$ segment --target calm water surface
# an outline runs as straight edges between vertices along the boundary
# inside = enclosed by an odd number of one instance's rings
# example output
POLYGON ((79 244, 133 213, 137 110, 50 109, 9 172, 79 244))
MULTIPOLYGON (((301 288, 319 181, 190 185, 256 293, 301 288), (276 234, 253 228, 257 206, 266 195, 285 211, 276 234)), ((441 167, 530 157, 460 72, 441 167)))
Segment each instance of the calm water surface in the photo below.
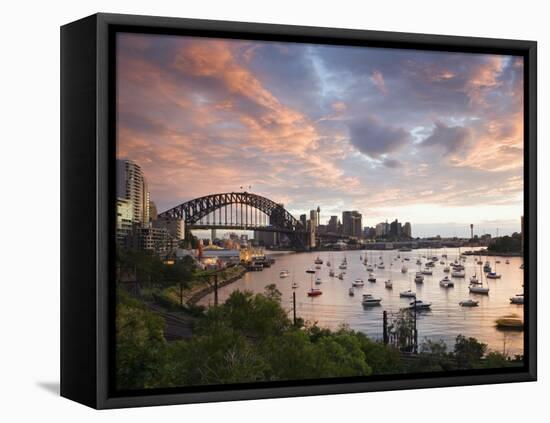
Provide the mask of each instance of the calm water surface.
MULTIPOLYGON (((399 292, 410 289, 416 292, 418 299, 432 303, 431 311, 419 313, 418 321, 419 339, 443 340, 451 347, 454 343, 454 338, 459 334, 475 337, 488 344, 490 349, 510 354, 523 353, 523 332, 502 331, 495 328, 495 320, 507 314, 516 314, 523 319, 523 305, 511 305, 508 298, 523 292, 523 270, 519 268, 523 261, 520 257, 509 258, 509 264, 505 264, 505 257, 482 257, 483 262, 489 260, 494 270, 496 259, 502 262, 496 265, 497 273, 502 274, 502 279, 484 281, 490 288, 489 296, 470 294, 468 290, 469 278, 474 273, 480 274, 480 268, 473 256, 468 256, 465 263, 466 279, 451 278, 455 284, 454 288, 441 288, 438 282, 447 274, 443 272, 444 265, 437 262, 432 276, 425 275, 424 284, 414 284, 414 277, 419 268, 416 262, 419 257, 425 264, 425 256, 437 256, 442 260, 443 249, 430 250, 419 249, 411 252, 385 251, 364 251, 293 253, 283 253, 271 255, 277 260, 273 266, 260 272, 249 272, 240 280, 219 290, 219 299, 223 302, 233 290, 249 290, 257 293, 262 292, 267 284, 275 283, 283 295, 283 306, 290 311, 292 307, 292 278, 300 285, 296 290, 298 316, 324 327, 336 328, 343 323, 376 339, 382 338, 382 311, 393 312, 407 306, 412 299, 399 297, 399 292), (314 260, 319 255, 324 262, 318 273, 324 283, 315 286, 323 291, 323 295, 313 298, 307 297, 307 292, 310 288, 310 277, 304 270, 314 267, 314 260), (370 263, 384 262, 385 269, 375 268, 373 273, 377 279, 376 283, 367 282, 368 273, 360 258, 366 254, 370 263), (361 303, 363 293, 369 293, 382 298, 382 306, 364 308, 361 303), (337 276, 341 270, 337 268, 345 256, 348 264, 344 280, 329 277, 328 259, 337 276), (365 283, 364 288, 355 288, 355 296, 351 297, 348 292, 352 281, 361 277, 365 283), (469 298, 479 300, 479 307, 460 307, 459 302, 469 298), (393 280, 393 290, 386 289, 384 282, 387 278, 393 280), (279 278, 280 270, 289 270, 289 278, 279 278), (403 264, 408 268, 407 274, 401 272, 403 264)), ((452 261, 460 255, 458 249, 447 249, 448 261, 452 261)), ((208 305, 213 303, 213 293, 200 300, 200 304, 208 305)))

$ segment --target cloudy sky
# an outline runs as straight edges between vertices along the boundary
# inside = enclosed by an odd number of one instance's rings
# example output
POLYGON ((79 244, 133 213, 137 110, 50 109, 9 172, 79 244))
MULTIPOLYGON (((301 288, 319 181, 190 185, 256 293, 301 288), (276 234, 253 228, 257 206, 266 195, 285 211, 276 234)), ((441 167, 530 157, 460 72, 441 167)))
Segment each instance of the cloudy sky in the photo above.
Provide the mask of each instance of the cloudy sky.
POLYGON ((134 34, 119 34, 117 56, 117 135, 118 157, 131 159, 142 165, 159 212, 185 201, 211 193, 237 191, 243 186, 252 186, 251 191, 280 202, 296 216, 320 205, 322 224, 331 215, 355 209, 362 213, 364 226, 387 220, 411 221, 414 236, 436 235, 467 235, 469 222, 476 224, 476 232, 500 230, 500 234, 519 230, 523 198, 523 61, 519 57, 387 49, 134 34))

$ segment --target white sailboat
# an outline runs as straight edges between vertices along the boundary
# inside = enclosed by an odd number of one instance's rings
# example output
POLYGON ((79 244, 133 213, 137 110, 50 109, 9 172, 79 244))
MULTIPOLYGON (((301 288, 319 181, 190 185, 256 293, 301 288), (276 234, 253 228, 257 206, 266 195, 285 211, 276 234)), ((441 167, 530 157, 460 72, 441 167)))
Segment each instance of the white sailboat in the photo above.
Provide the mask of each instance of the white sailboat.
POLYGON ((469 287, 469 292, 472 293, 477 294, 488 295, 489 293, 489 286, 485 287, 483 283, 483 274, 481 271, 481 283, 479 284, 470 284, 469 287))

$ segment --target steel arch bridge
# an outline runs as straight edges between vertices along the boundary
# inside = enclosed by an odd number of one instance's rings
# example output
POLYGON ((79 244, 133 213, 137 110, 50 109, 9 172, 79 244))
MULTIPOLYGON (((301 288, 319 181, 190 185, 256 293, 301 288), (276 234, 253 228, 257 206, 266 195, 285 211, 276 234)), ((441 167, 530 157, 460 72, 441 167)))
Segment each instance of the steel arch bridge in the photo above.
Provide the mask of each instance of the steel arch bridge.
POLYGON ((159 214, 158 218, 171 218, 182 219, 189 228, 196 229, 227 229, 265 231, 281 233, 286 235, 294 247, 302 249, 306 248, 306 229, 301 222, 292 216, 282 205, 262 196, 246 192, 232 192, 228 193, 212 194, 188 201, 159 214))

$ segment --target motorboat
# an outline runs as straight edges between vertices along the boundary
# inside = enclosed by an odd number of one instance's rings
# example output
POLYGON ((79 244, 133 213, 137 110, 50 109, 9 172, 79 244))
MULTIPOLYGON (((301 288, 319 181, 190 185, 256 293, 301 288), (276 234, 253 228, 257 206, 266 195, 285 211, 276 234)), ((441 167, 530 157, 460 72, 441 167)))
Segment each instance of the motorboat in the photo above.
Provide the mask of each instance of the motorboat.
POLYGON ((454 287, 454 282, 450 280, 448 276, 445 276, 439 283, 440 286, 446 288, 454 287))
POLYGON ((318 276, 315 280, 315 284, 318 285, 322 284, 322 279, 319 277, 318 276))
POLYGON ((279 274, 280 278, 284 278, 289 277, 289 271, 287 270, 281 270, 279 274))
POLYGON ((421 271, 421 273, 424 275, 433 275, 433 271, 430 269, 426 268, 421 271))
POLYGON ((344 273, 342 272, 341 271, 338 275, 338 279, 343 280, 344 276, 344 273))
POLYGON ((385 266, 383 262, 381 262, 378 264, 378 268, 381 269, 385 269, 385 266))
POLYGON ((450 272, 450 268, 449 266, 445 266, 443 270, 443 272, 448 273, 450 272))
POLYGON ((376 280, 375 276, 371 273, 370 273, 367 280, 369 281, 367 282, 375 283, 376 281, 376 280))
POLYGON ((471 276, 469 280, 470 280, 470 284, 481 284, 481 283, 477 277, 477 275, 475 274, 471 276))
POLYGON ((481 285, 470 285, 469 288, 469 292, 472 293, 479 294, 488 295, 489 291, 489 287, 485 287, 481 285))
POLYGON ((366 268, 366 271, 371 272, 375 271, 374 270, 373 266, 372 265, 368 265, 366 268))
POLYGON ((375 297, 371 294, 364 294, 362 298, 362 304, 365 306, 375 306, 380 305, 380 304, 382 300, 380 297, 375 297))
POLYGON ((339 265, 339 269, 347 269, 347 264, 343 262, 339 265))
POLYGON ((421 272, 417 272, 415 276, 414 281, 416 283, 423 283, 424 281, 424 276, 421 272))
POLYGON ((491 271, 492 272, 487 273, 486 277, 489 279, 500 279, 501 277, 501 275, 491 271))
POLYGON ((318 255, 314 262, 316 264, 323 264, 323 261, 318 255))
POLYGON ((426 262, 425 266, 428 267, 435 267, 435 263, 433 261, 429 261, 427 262, 426 262))
POLYGON ((460 301, 459 304, 460 306, 465 307, 474 307, 478 306, 479 302, 479 301, 471 299, 465 299, 467 300, 460 301))
POLYGON ((510 303, 513 304, 521 305, 524 304, 524 294, 516 294, 515 296, 510 298, 510 303))
POLYGON ((505 262, 505 264, 510 264, 510 263, 509 259, 506 259, 505 262))
POLYGON ((319 289, 312 288, 307 292, 307 296, 312 297, 313 297, 317 296, 322 295, 322 291, 319 289))
POLYGON ((410 258, 409 257, 405 257, 404 260, 406 261, 410 261, 410 258))
POLYGON ((416 262, 417 265, 421 265, 422 263, 422 262, 419 258, 416 262))
POLYGON ((416 297, 416 293, 409 289, 410 290, 404 291, 403 291, 399 293, 400 297, 407 298, 412 298, 416 297))
POLYGON ((453 270, 457 271, 461 271, 465 270, 465 267, 463 265, 459 264, 454 264, 452 265, 453 269, 453 270))
POLYGON ((354 296, 354 288, 352 287, 350 287, 348 291, 349 296, 354 296))
POLYGON ((401 273, 407 273, 408 271, 407 267, 406 266, 402 266, 401 271, 401 273))
POLYGON ((318 270, 321 269, 321 265, 316 265, 315 268, 316 269, 318 270))
POLYGON ((489 262, 487 261, 486 261, 483 267, 483 271, 487 273, 491 272, 491 270, 492 270, 489 262))
POLYGON ((451 272, 451 276, 455 278, 465 278, 465 272, 463 270, 457 271, 455 270, 451 272))
POLYGON ((352 282, 352 285, 355 287, 360 287, 364 286, 364 281, 362 279, 358 278, 352 282))
POLYGON ((430 309, 432 303, 424 302, 421 300, 414 300, 409 304, 409 308, 411 309, 422 310, 426 310, 430 309))
POLYGON ((334 277, 335 275, 335 273, 333 269, 332 268, 329 272, 329 277, 334 277))
POLYGON ((385 283, 385 288, 388 289, 392 289, 393 287, 393 282, 390 280, 386 280, 385 283))

